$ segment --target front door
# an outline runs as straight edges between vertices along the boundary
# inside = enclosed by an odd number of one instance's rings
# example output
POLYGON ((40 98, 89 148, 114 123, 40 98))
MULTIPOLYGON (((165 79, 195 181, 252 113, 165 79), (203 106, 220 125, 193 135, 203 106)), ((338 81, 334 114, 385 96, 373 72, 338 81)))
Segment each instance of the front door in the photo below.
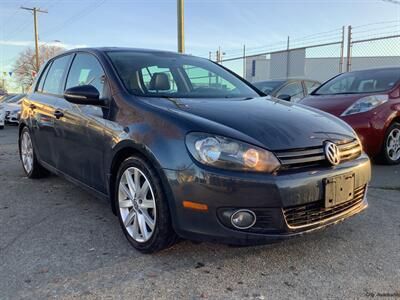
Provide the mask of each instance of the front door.
MULTIPOLYGON (((108 116, 108 108, 90 105, 79 105, 70 103, 62 99, 56 109, 63 115, 56 122, 56 136, 59 137, 60 156, 57 165, 59 170, 69 175, 85 184, 102 192, 106 192, 106 173, 104 169, 104 128, 106 120, 108 116)), ((74 58, 68 75, 66 81, 66 89, 76 86, 90 84, 98 89, 101 98, 109 98, 109 88, 102 68, 96 57, 87 53, 78 53, 74 58)))

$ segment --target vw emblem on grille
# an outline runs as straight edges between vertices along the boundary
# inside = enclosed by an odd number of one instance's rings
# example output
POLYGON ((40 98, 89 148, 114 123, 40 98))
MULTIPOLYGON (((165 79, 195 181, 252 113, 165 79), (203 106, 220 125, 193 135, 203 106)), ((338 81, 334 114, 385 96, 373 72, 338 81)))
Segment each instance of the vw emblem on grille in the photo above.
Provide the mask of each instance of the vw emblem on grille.
POLYGON ((325 156, 331 165, 335 166, 339 164, 340 162, 340 152, 338 147, 335 143, 328 141, 326 141, 324 147, 325 156))

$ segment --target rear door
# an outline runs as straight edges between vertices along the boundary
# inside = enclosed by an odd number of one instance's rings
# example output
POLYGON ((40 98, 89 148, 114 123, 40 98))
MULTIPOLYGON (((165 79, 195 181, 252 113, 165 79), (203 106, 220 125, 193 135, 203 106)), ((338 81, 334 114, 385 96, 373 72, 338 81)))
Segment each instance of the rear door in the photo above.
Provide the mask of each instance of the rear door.
POLYGON ((31 120, 31 126, 33 133, 33 138, 40 160, 45 162, 54 167, 56 167, 56 163, 59 153, 57 152, 55 136, 55 107, 62 97, 62 87, 72 55, 65 55, 55 59, 49 63, 41 77, 34 93, 27 97, 27 109, 30 110, 31 120))
MULTIPOLYGON (((58 162, 58 166, 61 171, 97 190, 105 192, 106 173, 104 170, 104 162, 103 158, 105 141, 104 134, 105 123, 108 117, 109 112, 108 107, 102 107, 91 105, 81 105, 69 103, 63 98, 58 104, 57 109, 64 115, 56 121, 56 135, 59 142, 58 147, 62 148, 58 162)), ((79 52, 74 58, 68 75, 66 81, 65 89, 76 86, 83 85, 92 85, 97 88, 100 94, 100 98, 107 99, 111 99, 110 91, 103 68, 95 56, 89 53, 79 52)))

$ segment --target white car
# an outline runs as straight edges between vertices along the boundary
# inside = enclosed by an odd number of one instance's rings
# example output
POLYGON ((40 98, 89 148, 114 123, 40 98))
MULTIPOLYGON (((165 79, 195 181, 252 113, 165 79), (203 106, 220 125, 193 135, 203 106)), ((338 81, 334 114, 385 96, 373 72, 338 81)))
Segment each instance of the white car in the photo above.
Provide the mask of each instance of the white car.
POLYGON ((4 107, 0 105, 0 130, 4 129, 5 121, 5 111, 4 107))
POLYGON ((5 123, 11 123, 18 124, 19 122, 19 117, 21 109, 21 105, 22 100, 25 96, 25 94, 19 94, 2 102, 1 105, 4 108, 5 112, 5 123))
POLYGON ((19 116, 21 111, 21 107, 20 103, 22 102, 19 102, 15 104, 14 103, 10 104, 6 104, 5 111, 5 122, 9 123, 18 124, 19 122, 19 116))

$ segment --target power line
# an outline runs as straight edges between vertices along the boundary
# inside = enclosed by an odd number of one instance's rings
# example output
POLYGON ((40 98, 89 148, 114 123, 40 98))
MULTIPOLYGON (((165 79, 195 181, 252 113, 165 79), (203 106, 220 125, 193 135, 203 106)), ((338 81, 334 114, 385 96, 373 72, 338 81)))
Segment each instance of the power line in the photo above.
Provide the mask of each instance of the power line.
POLYGON ((44 32, 43 36, 46 35, 51 35, 57 32, 62 29, 64 29, 66 25, 71 25, 69 24, 76 22, 80 17, 85 16, 86 16, 95 10, 106 2, 106 0, 101 0, 103 1, 94 4, 92 3, 77 13, 76 13, 72 16, 68 18, 57 26, 53 27, 51 30, 47 31, 44 32))

